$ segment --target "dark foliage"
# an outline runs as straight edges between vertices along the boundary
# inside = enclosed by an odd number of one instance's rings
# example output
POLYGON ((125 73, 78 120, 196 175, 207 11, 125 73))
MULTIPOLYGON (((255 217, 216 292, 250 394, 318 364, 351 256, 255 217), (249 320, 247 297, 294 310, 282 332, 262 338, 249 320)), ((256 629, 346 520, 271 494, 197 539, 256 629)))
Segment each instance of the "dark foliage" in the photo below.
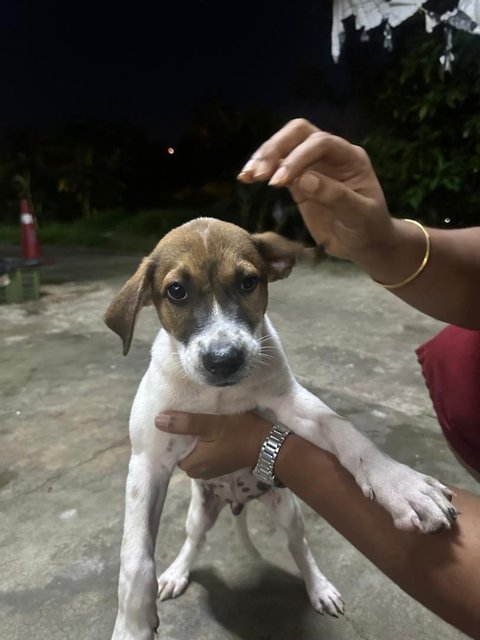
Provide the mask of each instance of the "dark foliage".
POLYGON ((433 225, 467 226, 480 223, 480 117, 478 109, 480 102, 480 38, 459 32, 454 34, 454 60, 452 72, 445 72, 438 60, 444 51, 443 29, 437 29, 433 36, 427 37, 422 33, 412 34, 401 43, 396 61, 385 69, 374 91, 370 91, 368 104, 371 132, 365 141, 386 191, 392 210, 401 215, 414 215, 433 225))

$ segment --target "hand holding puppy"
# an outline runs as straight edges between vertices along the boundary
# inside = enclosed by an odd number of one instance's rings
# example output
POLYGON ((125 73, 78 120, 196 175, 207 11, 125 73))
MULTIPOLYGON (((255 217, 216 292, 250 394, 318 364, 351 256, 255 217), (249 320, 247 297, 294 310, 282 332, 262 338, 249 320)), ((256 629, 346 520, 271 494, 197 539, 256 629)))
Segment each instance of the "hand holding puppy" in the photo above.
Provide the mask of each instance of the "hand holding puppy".
POLYGON ((190 414, 178 412, 168 412, 157 416, 155 420, 156 427, 163 431, 180 435, 193 435, 199 438, 196 448, 179 463, 179 467, 185 471, 192 478, 210 479, 248 467, 254 467, 262 443, 271 426, 269 422, 251 413, 239 415, 224 416, 201 414, 190 414))

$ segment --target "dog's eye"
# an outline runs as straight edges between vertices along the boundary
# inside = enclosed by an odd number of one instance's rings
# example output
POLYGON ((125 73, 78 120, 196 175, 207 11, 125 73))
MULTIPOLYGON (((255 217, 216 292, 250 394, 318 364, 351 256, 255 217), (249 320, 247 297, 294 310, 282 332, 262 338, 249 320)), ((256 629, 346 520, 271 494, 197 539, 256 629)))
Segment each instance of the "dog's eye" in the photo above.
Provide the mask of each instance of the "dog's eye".
POLYGON ((180 284, 175 282, 167 287, 166 293, 169 298, 174 301, 184 301, 187 297, 187 292, 185 288, 180 284))
POLYGON ((244 277, 240 284, 241 288, 244 292, 250 292, 254 290, 258 283, 258 277, 253 275, 249 275, 249 276, 244 277))

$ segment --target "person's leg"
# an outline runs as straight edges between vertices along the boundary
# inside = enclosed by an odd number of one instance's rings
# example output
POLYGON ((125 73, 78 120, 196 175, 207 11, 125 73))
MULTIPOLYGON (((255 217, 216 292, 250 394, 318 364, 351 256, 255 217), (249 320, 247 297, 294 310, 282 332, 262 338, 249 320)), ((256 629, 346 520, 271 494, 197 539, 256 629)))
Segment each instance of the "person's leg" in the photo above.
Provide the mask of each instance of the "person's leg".
POLYGON ((447 442, 457 459, 478 482, 480 480, 480 332, 449 325, 432 338, 417 348, 416 352, 438 421, 447 442))
POLYGON ((447 439, 447 443, 450 449, 457 460, 466 470, 477 482, 480 482, 480 474, 463 460, 459 453, 455 450, 447 439))

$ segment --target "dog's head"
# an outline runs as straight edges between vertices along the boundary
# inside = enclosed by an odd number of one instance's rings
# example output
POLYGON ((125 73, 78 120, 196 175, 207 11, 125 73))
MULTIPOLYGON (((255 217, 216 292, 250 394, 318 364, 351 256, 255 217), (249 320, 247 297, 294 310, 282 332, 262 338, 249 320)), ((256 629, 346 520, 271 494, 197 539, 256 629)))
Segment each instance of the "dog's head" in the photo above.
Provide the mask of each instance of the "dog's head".
POLYGON ((114 299, 105 315, 105 323, 122 338, 124 356, 129 352, 137 314, 144 305, 153 303, 163 327, 177 343, 180 361, 187 375, 198 383, 219 386, 228 386, 239 382, 248 375, 258 360, 261 351, 260 330, 268 299, 267 283, 288 276, 302 247, 274 233, 250 234, 236 225, 209 218, 199 218, 173 230, 163 237, 149 256, 144 258, 136 272, 126 283, 114 299))

